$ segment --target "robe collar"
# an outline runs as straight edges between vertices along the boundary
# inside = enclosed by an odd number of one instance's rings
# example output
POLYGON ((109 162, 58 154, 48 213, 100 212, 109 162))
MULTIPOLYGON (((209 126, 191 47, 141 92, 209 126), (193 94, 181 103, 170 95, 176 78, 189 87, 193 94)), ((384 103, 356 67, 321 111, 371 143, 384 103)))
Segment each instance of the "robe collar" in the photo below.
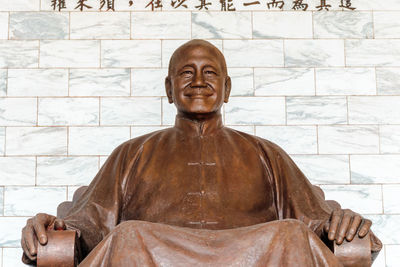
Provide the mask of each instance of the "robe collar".
POLYGON ((186 134, 190 136, 201 136, 210 135, 216 133, 216 132, 224 127, 221 114, 218 114, 212 118, 204 121, 200 122, 184 117, 180 115, 176 115, 175 123, 174 127, 182 131, 186 134))

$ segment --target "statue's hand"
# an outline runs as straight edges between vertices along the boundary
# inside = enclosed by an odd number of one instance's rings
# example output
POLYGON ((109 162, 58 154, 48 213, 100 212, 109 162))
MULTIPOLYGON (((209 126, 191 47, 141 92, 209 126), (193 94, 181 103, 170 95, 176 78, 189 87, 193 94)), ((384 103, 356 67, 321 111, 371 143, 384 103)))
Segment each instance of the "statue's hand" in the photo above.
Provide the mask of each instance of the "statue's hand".
POLYGON ((35 216, 27 220, 27 224, 22 230, 21 245, 23 249, 23 254, 22 261, 27 264, 32 263, 36 261, 37 249, 37 241, 38 239, 41 245, 46 245, 47 241, 46 229, 64 230, 66 227, 64 221, 53 216, 48 214, 40 213, 35 216))
POLYGON ((348 241, 352 241, 357 232, 359 237, 364 237, 368 233, 372 223, 370 220, 364 218, 360 215, 348 209, 339 209, 333 211, 331 215, 330 221, 325 225, 325 230, 328 234, 328 239, 332 241, 335 240, 337 244, 341 245, 345 237, 348 241))

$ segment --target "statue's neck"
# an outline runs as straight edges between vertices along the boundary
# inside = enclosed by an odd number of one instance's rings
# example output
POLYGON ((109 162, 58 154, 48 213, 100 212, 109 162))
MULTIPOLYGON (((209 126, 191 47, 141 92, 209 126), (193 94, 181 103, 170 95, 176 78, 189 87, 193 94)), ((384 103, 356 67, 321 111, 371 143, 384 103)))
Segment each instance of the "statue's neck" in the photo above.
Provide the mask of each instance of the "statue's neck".
POLYGON ((202 136, 212 134, 219 130, 219 129, 223 128, 223 123, 221 114, 218 110, 218 112, 207 114, 189 114, 178 112, 175 122, 175 128, 177 128, 187 135, 194 136, 202 136))

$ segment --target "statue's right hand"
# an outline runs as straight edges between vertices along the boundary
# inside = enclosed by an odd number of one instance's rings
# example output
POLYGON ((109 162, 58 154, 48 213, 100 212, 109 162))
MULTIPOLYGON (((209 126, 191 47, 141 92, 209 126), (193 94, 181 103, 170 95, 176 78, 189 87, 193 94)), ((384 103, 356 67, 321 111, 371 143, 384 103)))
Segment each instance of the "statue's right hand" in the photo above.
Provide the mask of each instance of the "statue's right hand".
POLYGON ((66 228, 64 221, 53 216, 48 214, 40 213, 35 216, 27 220, 27 224, 22 230, 21 245, 23 249, 23 254, 22 261, 27 264, 32 263, 36 261, 37 251, 37 241, 39 241, 41 245, 47 245, 47 238, 46 229, 55 229, 60 230, 66 228))

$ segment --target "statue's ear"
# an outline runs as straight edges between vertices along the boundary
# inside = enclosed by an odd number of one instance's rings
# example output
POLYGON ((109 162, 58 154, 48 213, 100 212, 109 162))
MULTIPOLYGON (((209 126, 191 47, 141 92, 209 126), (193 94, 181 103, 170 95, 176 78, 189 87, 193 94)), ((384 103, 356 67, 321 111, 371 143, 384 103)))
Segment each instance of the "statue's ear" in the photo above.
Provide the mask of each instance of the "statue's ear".
POLYGON ((231 90, 231 78, 228 76, 226 76, 225 83, 225 87, 224 102, 227 103, 228 103, 229 98, 231 90))
POLYGON ((166 94, 168 98, 169 103, 173 103, 172 92, 172 86, 171 81, 168 75, 165 79, 165 84, 166 94))

